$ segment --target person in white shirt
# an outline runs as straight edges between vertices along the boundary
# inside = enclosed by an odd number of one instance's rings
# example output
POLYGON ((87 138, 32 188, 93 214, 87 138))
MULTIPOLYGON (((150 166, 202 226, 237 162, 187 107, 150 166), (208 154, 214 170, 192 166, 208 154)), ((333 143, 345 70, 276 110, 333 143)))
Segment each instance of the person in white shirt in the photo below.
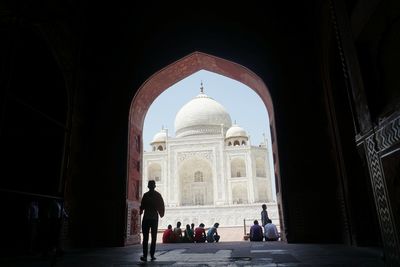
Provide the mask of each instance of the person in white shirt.
POLYGON ((264 228, 265 228, 264 235, 265 233, 265 240, 268 241, 277 241, 279 238, 279 233, 278 233, 276 225, 272 223, 273 222, 269 219, 267 219, 267 223, 264 228))

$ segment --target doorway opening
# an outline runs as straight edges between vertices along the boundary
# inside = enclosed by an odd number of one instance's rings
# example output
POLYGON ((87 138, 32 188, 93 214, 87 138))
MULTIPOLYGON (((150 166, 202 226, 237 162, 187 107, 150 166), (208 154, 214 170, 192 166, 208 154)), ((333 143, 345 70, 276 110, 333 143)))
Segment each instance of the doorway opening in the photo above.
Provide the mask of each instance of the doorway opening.
MULTIPOLYGON (((271 131, 270 144, 272 173, 270 177, 275 185, 277 206, 280 220, 279 224, 283 230, 283 221, 281 207, 279 166, 273 106, 271 97, 267 87, 257 75, 241 65, 210 55, 198 52, 194 52, 161 70, 155 74, 144 83, 138 91, 131 104, 129 120, 127 201, 127 219, 126 244, 140 243, 140 217, 139 213, 140 199, 148 179, 159 180, 168 200, 168 205, 173 209, 178 206, 183 209, 197 204, 203 206, 234 205, 238 206, 256 202, 263 198, 267 199, 267 195, 263 196, 262 191, 249 194, 248 184, 243 182, 254 171, 254 177, 263 178, 267 171, 263 167, 268 162, 260 158, 254 157, 254 169, 246 167, 247 159, 244 153, 234 153, 239 149, 245 150, 250 148, 249 138, 238 125, 232 124, 231 119, 215 101, 204 93, 204 89, 201 85, 200 94, 183 106, 176 116, 175 123, 175 139, 168 139, 168 129, 163 129, 154 136, 149 154, 154 154, 152 159, 142 159, 145 154, 143 131, 145 117, 150 106, 157 97, 174 84, 199 71, 207 71, 227 77, 248 86, 260 97, 267 110, 268 127, 271 131), (201 139, 212 137, 221 138, 222 146, 209 147, 195 151, 184 151, 176 145, 175 156, 168 161, 162 161, 160 155, 169 155, 168 146, 182 138, 188 141, 196 142, 196 136, 201 139), (217 120, 204 122, 197 121, 199 117, 193 121, 193 114, 189 114, 197 105, 204 112, 217 109, 217 114, 210 115, 217 120), (218 154, 218 147, 225 147, 228 153, 225 157, 227 172, 222 174, 217 168, 224 160, 218 159, 223 153, 218 154), (173 183, 162 185, 161 181, 170 179, 174 175, 178 176, 173 183), (162 172, 173 167, 177 170, 172 173, 162 172), (204 104, 214 108, 201 108, 204 104), (199 129, 199 123, 206 126, 199 129), (228 176, 226 180, 218 176, 228 176), (200 182, 211 186, 201 186, 200 182), (222 190, 226 187, 233 190, 222 190)), ((254 178, 250 188, 261 188, 256 184, 258 179, 254 178)), ((206 113, 199 119, 209 117, 206 113)), ((259 203, 258 214, 262 208, 259 203)))

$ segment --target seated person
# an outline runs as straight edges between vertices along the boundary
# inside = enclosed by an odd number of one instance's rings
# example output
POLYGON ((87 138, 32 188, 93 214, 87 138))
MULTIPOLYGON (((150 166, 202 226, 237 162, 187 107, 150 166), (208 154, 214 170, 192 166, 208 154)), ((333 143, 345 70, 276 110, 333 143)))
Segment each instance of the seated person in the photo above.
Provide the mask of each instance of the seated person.
POLYGON ((273 222, 269 219, 267 219, 267 223, 264 228, 265 228, 265 232, 264 230, 265 236, 265 240, 268 241, 277 241, 279 238, 279 236, 276 225, 272 223, 273 222))
POLYGON ((218 242, 220 238, 220 237, 217 232, 217 229, 219 225, 219 223, 215 223, 214 226, 213 226, 208 230, 207 235, 207 242, 211 243, 215 241, 216 242, 218 242))
POLYGON ((254 220, 253 225, 250 229, 250 241, 263 241, 263 230, 261 226, 259 225, 258 220, 254 220))
POLYGON ((187 223, 186 228, 184 231, 183 242, 187 243, 191 243, 193 242, 194 236, 192 229, 191 230, 189 223, 188 225, 187 223))
POLYGON ((182 240, 182 231, 180 227, 181 226, 181 222, 179 220, 177 223, 177 227, 174 228, 173 233, 173 242, 181 242, 182 240))
POLYGON ((198 226, 195 230, 194 241, 197 243, 204 243, 206 239, 206 235, 204 227, 206 226, 202 223, 200 223, 199 228, 198 226))
POLYGON ((168 225, 168 227, 163 233, 162 242, 165 243, 171 243, 173 240, 173 234, 172 225, 168 225))

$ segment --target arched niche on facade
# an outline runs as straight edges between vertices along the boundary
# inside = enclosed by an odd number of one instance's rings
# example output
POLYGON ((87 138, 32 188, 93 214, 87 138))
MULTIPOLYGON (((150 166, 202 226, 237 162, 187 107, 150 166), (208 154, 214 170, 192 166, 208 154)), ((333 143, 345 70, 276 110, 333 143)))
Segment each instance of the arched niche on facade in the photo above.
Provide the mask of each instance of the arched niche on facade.
POLYGON ((211 165, 209 161, 196 157, 189 159, 187 159, 178 166, 179 183, 180 201, 180 206, 205 205, 212 205, 214 200, 213 193, 213 175, 211 165))
POLYGON ((248 192, 247 187, 245 183, 241 183, 232 186, 232 203, 235 204, 247 204, 248 202, 248 192))
POLYGON ((246 177, 246 164, 243 158, 235 158, 231 160, 231 177, 246 177))
POLYGON ((256 176, 259 177, 266 177, 266 168, 265 159, 260 157, 257 157, 256 160, 256 176))
MULTIPOLYGON (((271 136, 276 137, 276 132, 274 110, 272 99, 268 89, 262 79, 246 67, 228 60, 200 52, 194 52, 180 59, 157 72, 144 82, 137 92, 131 103, 129 115, 128 153, 127 162, 128 167, 126 196, 127 214, 126 218, 132 218, 127 220, 125 229, 127 229, 125 244, 134 244, 140 242, 140 227, 136 227, 134 232, 130 231, 129 225, 133 223, 140 225, 140 216, 137 215, 140 203, 142 176, 142 171, 141 166, 143 150, 142 141, 142 135, 144 120, 147 112, 150 106, 153 102, 161 93, 174 84, 200 70, 205 70, 216 73, 243 83, 256 92, 260 97, 265 105, 268 112, 271 136)), ((278 156, 274 164, 278 179, 278 183, 275 188, 281 188, 280 184, 280 173, 278 156)), ((274 137, 271 148, 275 156, 278 155, 278 145, 274 137)), ((282 200, 278 197, 278 204, 282 200)), ((280 227, 285 227, 282 222, 280 227)), ((280 211, 281 219, 283 213, 280 211)))
POLYGON ((270 191, 269 187, 265 181, 260 181, 260 179, 259 178, 256 182, 256 186, 257 194, 256 202, 267 202, 272 201, 272 198, 270 198, 270 191))
POLYGON ((151 163, 148 167, 148 180, 155 180, 156 182, 161 180, 161 176, 162 172, 161 165, 158 163, 151 163))

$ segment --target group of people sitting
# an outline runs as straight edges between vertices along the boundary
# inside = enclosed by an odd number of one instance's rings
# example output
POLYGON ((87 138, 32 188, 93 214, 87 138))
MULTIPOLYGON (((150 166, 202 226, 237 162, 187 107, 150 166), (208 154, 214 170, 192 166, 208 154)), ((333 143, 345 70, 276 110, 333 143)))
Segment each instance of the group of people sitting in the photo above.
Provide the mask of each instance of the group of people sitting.
POLYGON ((278 241, 279 237, 279 234, 276 225, 272 223, 272 221, 268 218, 264 227, 260 226, 258 220, 254 220, 253 225, 250 229, 250 241, 263 241, 265 237, 265 241, 278 241))
POLYGON ((190 224, 192 225, 187 224, 184 230, 181 229, 181 222, 178 221, 176 227, 172 230, 172 225, 168 225, 168 228, 164 231, 163 236, 163 240, 162 238, 163 243, 205 243, 205 241, 210 242, 208 243, 218 242, 220 238, 218 234, 217 229, 219 227, 219 223, 215 223, 212 227, 210 227, 206 234, 205 225, 201 222, 196 229, 194 223, 190 224))

